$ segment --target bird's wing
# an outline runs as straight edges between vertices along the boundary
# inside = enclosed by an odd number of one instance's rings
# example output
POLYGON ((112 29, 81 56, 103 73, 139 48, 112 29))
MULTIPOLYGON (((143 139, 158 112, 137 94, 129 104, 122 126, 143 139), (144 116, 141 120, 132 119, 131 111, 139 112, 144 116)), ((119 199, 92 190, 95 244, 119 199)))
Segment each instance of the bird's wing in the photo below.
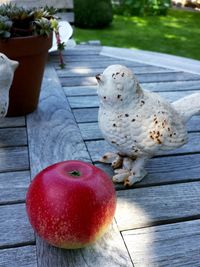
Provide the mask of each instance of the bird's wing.
POLYGON ((142 131, 140 138, 140 142, 141 148, 145 151, 149 153, 155 153, 160 150, 167 150, 176 148, 182 146, 187 140, 187 133, 185 125, 181 117, 173 107, 169 104, 165 102, 162 102, 162 99, 159 99, 159 105, 151 105, 151 112, 149 109, 148 112, 152 115, 146 116, 146 121, 141 125, 142 131))

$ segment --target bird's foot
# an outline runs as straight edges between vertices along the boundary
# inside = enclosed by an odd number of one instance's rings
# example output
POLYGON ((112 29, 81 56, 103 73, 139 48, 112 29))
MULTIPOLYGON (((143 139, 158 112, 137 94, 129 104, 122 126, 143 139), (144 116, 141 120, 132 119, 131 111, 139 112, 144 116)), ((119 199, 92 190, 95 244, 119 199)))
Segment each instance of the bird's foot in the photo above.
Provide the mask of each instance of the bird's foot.
POLYGON ((128 157, 124 157, 123 160, 122 168, 121 169, 117 169, 115 170, 115 174, 113 177, 113 182, 119 183, 124 182, 124 185, 127 186, 132 186, 133 184, 141 181, 147 173, 145 169, 140 165, 136 164, 136 162, 132 159, 128 157))
POLYGON ((115 174, 112 179, 114 183, 121 183, 126 180, 129 176, 130 175, 130 171, 129 170, 121 169, 117 169, 113 172, 115 172, 115 174))
POLYGON ((123 160, 123 159, 119 154, 111 152, 109 152, 105 154, 104 155, 103 157, 99 159, 99 162, 106 163, 111 163, 111 166, 114 168, 112 169, 120 168, 122 166, 123 160))
POLYGON ((138 172, 131 171, 129 176, 124 180, 124 186, 131 186, 136 183, 141 181, 146 175, 147 173, 145 169, 144 169, 142 170, 141 170, 138 172))
POLYGON ((126 186, 132 186, 133 184, 141 181, 147 173, 145 169, 144 168, 144 160, 140 158, 133 159, 133 158, 128 157, 120 155, 117 153, 109 152, 105 154, 104 155, 99 161, 103 163, 111 163, 111 165, 114 170, 115 174, 112 179, 114 183, 120 183, 124 182, 125 187, 126 186))
POLYGON ((116 169, 115 171, 115 175, 113 177, 113 182, 117 183, 121 183, 124 182, 124 186, 131 186, 136 183, 141 181, 147 173, 144 169, 139 172, 136 173, 132 170, 120 169, 116 169))

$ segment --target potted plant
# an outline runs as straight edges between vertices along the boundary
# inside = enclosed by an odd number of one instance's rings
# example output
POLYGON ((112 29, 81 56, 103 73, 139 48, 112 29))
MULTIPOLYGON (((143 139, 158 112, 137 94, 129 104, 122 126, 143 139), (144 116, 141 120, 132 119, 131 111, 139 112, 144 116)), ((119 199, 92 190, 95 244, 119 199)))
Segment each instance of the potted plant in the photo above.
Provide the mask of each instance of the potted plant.
MULTIPOLYGON (((64 47, 60 41, 58 30, 58 24, 55 15, 56 10, 48 7, 27 9, 11 4, 4 4, 0 6, 0 52, 5 54, 8 57, 19 62, 19 66, 15 73, 12 85, 10 90, 8 116, 19 116, 27 114, 35 110, 37 106, 39 98, 41 84, 43 76, 45 64, 47 59, 48 51, 52 45, 52 31, 56 32, 58 47, 61 51, 64 47)), ((63 65, 62 56, 61 58, 61 64, 63 65)))

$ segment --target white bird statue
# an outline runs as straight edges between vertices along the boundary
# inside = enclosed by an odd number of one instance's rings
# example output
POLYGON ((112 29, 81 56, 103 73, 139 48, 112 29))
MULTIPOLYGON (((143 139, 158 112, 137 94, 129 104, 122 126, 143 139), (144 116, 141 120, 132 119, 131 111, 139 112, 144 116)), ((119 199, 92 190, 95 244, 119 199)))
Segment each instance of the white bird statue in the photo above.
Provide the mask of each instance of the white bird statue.
POLYGON ((2 53, 0 53, 0 117, 2 117, 6 116, 9 104, 9 91, 13 80, 14 74, 15 71, 19 64, 17 61, 11 60, 5 55, 2 53))
POLYGON ((113 177, 113 182, 124 182, 124 185, 130 186, 137 182, 141 181, 147 173, 144 167, 147 160, 161 151, 178 148, 187 142, 187 137, 186 122, 195 114, 200 112, 200 93, 196 93, 185 97, 171 104, 164 99, 159 94, 144 90, 140 86, 138 81, 132 71, 125 66, 117 65, 112 65, 104 70, 103 74, 98 74, 96 78, 98 82, 98 94, 100 101, 99 115, 98 116, 99 126, 105 139, 119 152, 115 153, 106 153, 99 161, 106 163, 112 163, 112 166, 115 170, 115 174, 113 177))

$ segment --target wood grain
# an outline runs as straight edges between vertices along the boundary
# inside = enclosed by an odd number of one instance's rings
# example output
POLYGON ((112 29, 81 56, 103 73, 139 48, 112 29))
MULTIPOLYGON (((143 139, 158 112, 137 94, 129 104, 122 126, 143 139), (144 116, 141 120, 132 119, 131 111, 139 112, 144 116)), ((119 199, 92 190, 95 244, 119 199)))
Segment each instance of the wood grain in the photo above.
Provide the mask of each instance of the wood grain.
MULTIPOLYGON (((96 131, 99 131, 99 129, 97 125, 98 115, 98 108, 86 108, 82 109, 74 109, 73 112, 77 122, 80 123, 84 123, 83 126, 80 126, 84 129, 85 128, 84 124, 85 124, 89 127, 96 128, 96 131), (94 126, 90 126, 90 123, 94 124, 92 125, 94 126), (96 123, 96 127, 95 125, 96 123)), ((198 115, 199 116, 194 116, 188 121, 187 125, 187 129, 190 131, 200 131, 200 116, 198 115)))
POLYGON ((20 172, 0 173, 0 204, 7 203, 20 202, 25 201, 25 196, 27 189, 28 186, 30 182, 30 175, 29 171, 18 171, 20 172))
POLYGON ((141 267, 146 266, 150 267, 161 266, 185 267, 187 266, 198 267, 200 260, 200 220, 196 220, 192 221, 184 222, 179 223, 159 226, 128 231, 122 232, 123 237, 125 241, 130 254, 134 263, 135 267, 141 267))
POLYGON ((63 87, 64 92, 67 97, 72 96, 84 96, 95 95, 96 97, 97 93, 97 86, 77 86, 73 87, 74 86, 70 87, 63 87))
POLYGON ((8 172, 24 170, 28 170, 29 168, 28 150, 27 147, 7 147, 5 148, 0 148, 0 172, 8 172))
POLYGON ((1 231, 0 240, 0 248, 4 248, 6 246, 10 246, 20 244, 34 242, 35 238, 34 239, 34 234, 32 228, 29 223, 27 217, 25 208, 25 204, 13 204, 15 205, 10 205, 0 206, 0 233, 1 231))
MULTIPOLYGON (((27 124, 29 144, 29 149, 31 165, 31 174, 33 176, 43 168, 53 163, 60 161, 72 159, 77 159, 86 161, 90 161, 90 157, 85 146, 79 129, 76 123, 66 98, 65 97, 56 74, 53 68, 47 66, 39 106, 37 111, 27 116, 27 124)), ((36 239, 38 262, 38 267, 53 267, 57 266, 61 267, 68 266, 93 266, 94 262, 99 266, 132 266, 130 259, 125 247, 122 239, 116 227, 115 227, 101 240, 93 247, 83 250, 61 250, 48 245, 38 237, 36 239), (110 254, 106 253, 110 250, 110 254)))
POLYGON ((121 236, 119 232, 115 223, 113 222, 108 232, 101 238, 99 242, 89 247, 82 249, 70 250, 58 249, 42 242, 41 243, 38 252, 38 265, 43 267, 48 266, 48 267, 52 266, 53 267, 57 266, 62 267, 62 266, 69 267, 86 267, 90 266, 121 267, 129 267, 133 266, 126 249, 122 241, 121 236))
MULTIPOLYGON (((79 123, 79 127, 81 131, 82 136, 84 140, 88 140, 103 139, 103 138, 102 134, 100 130, 97 122, 92 122, 88 123, 79 123)), ((189 132, 191 132, 200 131, 200 116, 195 116, 188 122, 188 126, 187 128, 189 132)), ((90 117, 94 118, 95 113, 90 117)), ((86 114, 86 120, 88 115, 89 114, 86 114)), ((84 112, 83 116, 85 114, 84 112)), ((90 113, 92 113, 91 111, 90 113)), ((76 114, 77 116, 77 113, 76 114)))
POLYGON ((116 214, 115 216, 117 224, 120 230, 126 230, 150 226, 155 225, 159 223, 163 223, 172 222, 189 217, 193 217, 195 216, 200 218, 200 206, 196 204, 200 202, 200 182, 192 182, 190 183, 184 183, 169 185, 165 185, 153 187, 141 188, 126 190, 122 190, 117 192, 118 199, 117 206, 116 214))
MULTIPOLYGON (((152 91, 157 92, 161 92, 180 91, 189 91, 200 90, 200 86, 199 81, 176 81, 174 82, 152 83, 141 83, 141 85, 143 89, 152 91)), ((96 88, 97 90, 97 85, 95 86, 77 86, 63 87, 66 96, 82 96, 97 95, 96 88)))
POLYGON ((49 165, 62 160, 75 159, 89 161, 90 159, 82 139, 79 129, 74 120, 73 115, 63 92, 53 68, 47 67, 44 80, 43 87, 44 88, 42 92, 39 105, 37 111, 27 116, 27 127, 29 144, 31 167, 31 172, 33 176, 42 169, 49 165))
POLYGON ((32 245, 30 246, 26 246, 14 248, 5 249, 1 249, 0 252, 0 267, 37 267, 36 251, 36 247, 32 245))
MULTIPOLYGON (((139 81, 139 82, 144 83, 161 82, 180 81, 184 81, 193 80, 193 81, 197 80, 199 81, 200 80, 200 76, 196 74, 187 73, 183 72, 170 72, 168 73, 154 73, 138 74, 137 77, 139 81)), ((91 77, 87 76, 88 77, 69 77, 65 78, 61 77, 60 79, 62 86, 73 86, 80 85, 78 86, 90 85, 94 85, 96 84, 96 80, 95 77, 91 77)), ((66 59, 66 63, 68 60, 69 59, 66 59)))
MULTIPOLYGON (((101 56, 97 55, 95 56, 92 54, 88 54, 88 56, 85 50, 85 53, 83 55, 79 55, 75 54, 73 55, 67 54, 69 55, 64 55, 64 58, 67 63, 68 61, 68 67, 71 67, 71 63, 76 62, 84 63, 85 64, 87 62, 92 62, 93 65, 98 62, 98 63, 100 62, 104 63, 105 62, 110 62, 107 64, 112 64, 112 62, 116 62, 116 59, 110 58, 106 56, 101 56)), ((55 63, 59 62, 59 59, 55 56, 51 58, 51 60, 54 64, 55 63)), ((141 64, 136 64, 139 65, 141 66, 141 64)))
POLYGON ((0 148, 14 146, 23 146, 27 145, 27 141, 26 128, 22 127, 24 128, 4 128, 0 129, 0 148))
MULTIPOLYGON (((96 74, 101 73, 105 70, 104 69, 102 66, 101 68, 97 67, 92 69, 88 68, 83 69, 83 68, 66 69, 60 70, 57 71, 58 77, 77 77, 96 76, 96 74)), ((134 67, 130 67, 134 73, 135 75, 143 73, 162 73, 173 72, 171 69, 164 68, 155 66, 147 65, 146 66, 134 67)), ((177 72, 177 71, 174 70, 174 72, 177 72)))
MULTIPOLYGON (((64 50, 63 50, 62 54, 68 56, 85 56, 87 52, 87 55, 99 56, 100 51, 101 53, 102 48, 101 46, 83 45, 76 45, 75 49, 73 48, 68 48, 64 50)), ((60 54, 57 52, 53 52, 53 54, 51 54, 51 60, 54 56, 60 54)), ((68 63, 65 67, 65 71, 66 70, 69 68, 68 63)), ((60 69, 58 69, 58 71, 63 71, 60 69)))
POLYGON ((73 113, 77 122, 80 123, 97 122, 98 118, 98 108, 86 108, 82 109, 73 109, 73 113))
POLYGON ((159 92, 164 91, 169 91, 167 92, 173 91, 198 90, 200 90, 200 84, 198 80, 196 81, 171 81, 171 82, 147 83, 141 84, 143 89, 159 92))
POLYGON ((74 97, 68 97, 69 105, 70 103, 71 108, 88 108, 99 107, 99 100, 97 96, 89 96, 85 97, 79 96, 81 97, 76 96, 74 97))
POLYGON ((25 126, 26 124, 25 119, 26 118, 22 116, 20 117, 10 117, 0 118, 0 128, 9 127, 14 127, 25 126))
MULTIPOLYGON (((68 97, 68 100, 72 108, 91 108, 95 107, 95 108, 99 106, 99 100, 97 95, 90 95, 86 97, 82 96, 74 96, 68 97)), ((196 92, 196 91, 174 91, 170 92, 161 92, 158 94, 167 100, 167 101, 172 102, 178 100, 178 99, 187 95, 189 95, 196 92)))
MULTIPOLYGON (((67 63, 67 68, 76 68, 74 67, 83 68, 95 68, 97 65, 98 63, 98 67, 106 68, 107 67, 112 64, 125 64, 124 60, 117 60, 113 58, 106 57, 105 59, 98 61, 98 58, 100 57, 95 57, 91 60, 90 60, 86 57, 84 60, 80 61, 79 60, 77 56, 73 61, 68 59, 68 60, 65 59, 67 63)), ((55 68, 56 70, 60 69, 60 68, 57 63, 58 63, 58 59, 55 57, 56 58, 52 58, 51 61, 52 62, 56 63, 55 68)), ((134 66, 145 66, 147 65, 142 63, 136 62, 132 62, 131 65, 134 66)))

